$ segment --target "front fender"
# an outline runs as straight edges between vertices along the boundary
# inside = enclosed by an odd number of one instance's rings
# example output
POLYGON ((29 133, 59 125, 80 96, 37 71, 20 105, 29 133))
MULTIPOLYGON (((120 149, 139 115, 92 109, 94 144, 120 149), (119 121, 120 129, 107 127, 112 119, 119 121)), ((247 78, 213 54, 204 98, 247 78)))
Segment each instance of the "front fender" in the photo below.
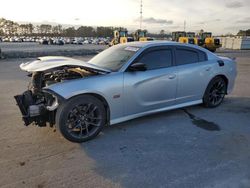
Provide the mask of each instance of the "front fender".
POLYGON ((49 86, 44 88, 44 90, 58 97, 62 100, 68 100, 73 97, 78 95, 92 93, 102 96, 107 102, 109 106, 110 110, 110 120, 121 117, 123 114, 123 95, 122 97, 123 89, 123 73, 119 72, 116 73, 112 73, 105 75, 101 75, 78 79, 67 81, 55 84, 49 86))

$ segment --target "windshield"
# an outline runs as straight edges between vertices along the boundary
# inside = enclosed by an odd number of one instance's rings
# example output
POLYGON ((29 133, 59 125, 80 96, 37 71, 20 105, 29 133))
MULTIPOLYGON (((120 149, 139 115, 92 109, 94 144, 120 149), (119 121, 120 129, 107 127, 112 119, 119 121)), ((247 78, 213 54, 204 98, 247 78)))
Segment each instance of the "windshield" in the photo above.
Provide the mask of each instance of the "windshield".
POLYGON ((139 32, 139 37, 145 37, 145 32, 139 32))
POLYGON ((128 62, 128 61, 139 49, 138 47, 126 46, 122 45, 119 45, 108 48, 91 59, 88 63, 95 65, 102 68, 108 69, 112 71, 118 71, 124 64, 128 62))
POLYGON ((187 37, 194 38, 195 38, 195 33, 187 33, 187 37))
POLYGON ((211 38, 212 36, 212 34, 210 33, 204 33, 203 36, 204 34, 204 38, 211 38))
POLYGON ((122 37, 126 37, 127 36, 127 32, 125 31, 120 31, 120 36, 122 37))

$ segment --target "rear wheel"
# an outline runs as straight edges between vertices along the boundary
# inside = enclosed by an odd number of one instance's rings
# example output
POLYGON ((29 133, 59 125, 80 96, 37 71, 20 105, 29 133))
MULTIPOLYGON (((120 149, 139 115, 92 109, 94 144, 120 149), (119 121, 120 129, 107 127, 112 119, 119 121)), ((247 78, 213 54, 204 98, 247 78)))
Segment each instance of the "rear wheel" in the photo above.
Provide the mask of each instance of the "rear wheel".
POLYGON ((203 104, 207 107, 211 108, 216 107, 221 104, 224 98, 226 93, 227 87, 225 80, 221 77, 217 77, 213 79, 212 79, 208 85, 203 98, 203 104))
POLYGON ((84 142, 89 140, 97 136, 100 132, 104 126, 106 122, 106 111, 103 104, 100 100, 95 97, 88 95, 81 95, 83 96, 78 96, 71 99, 65 103, 60 106, 57 112, 56 118, 56 122, 57 126, 64 137, 69 140, 73 142, 84 142))

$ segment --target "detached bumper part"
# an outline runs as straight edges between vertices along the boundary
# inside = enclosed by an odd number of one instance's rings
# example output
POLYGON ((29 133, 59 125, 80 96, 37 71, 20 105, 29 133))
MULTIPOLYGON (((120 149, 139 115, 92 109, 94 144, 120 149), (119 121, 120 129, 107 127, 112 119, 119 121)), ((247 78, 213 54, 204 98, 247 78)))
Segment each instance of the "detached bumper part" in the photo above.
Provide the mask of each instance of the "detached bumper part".
POLYGON ((28 109, 29 105, 32 105, 33 101, 31 91, 27 91, 22 94, 23 95, 18 95, 14 96, 14 97, 21 112, 23 117, 22 118, 24 122, 25 125, 27 126, 33 122, 32 118, 29 117, 29 114, 28 109))
POLYGON ((42 127, 47 125, 46 124, 48 121, 52 126, 54 123, 54 112, 52 112, 48 111, 43 103, 37 104, 36 104, 34 99, 33 98, 32 93, 29 89, 28 91, 25 91, 22 95, 18 95, 14 96, 15 99, 20 110, 22 114, 22 118, 24 122, 25 125, 27 126, 34 122, 37 125, 42 127))

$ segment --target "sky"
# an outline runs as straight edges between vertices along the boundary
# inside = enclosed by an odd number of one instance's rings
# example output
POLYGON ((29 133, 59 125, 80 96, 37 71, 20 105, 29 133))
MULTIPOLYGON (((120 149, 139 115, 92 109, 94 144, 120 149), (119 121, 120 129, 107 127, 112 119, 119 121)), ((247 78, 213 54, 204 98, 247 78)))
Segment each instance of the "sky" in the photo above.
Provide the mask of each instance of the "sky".
MULTIPOLYGON (((44 23, 55 23, 77 25, 100 26, 111 26, 126 27, 129 31, 133 31, 139 28, 140 24, 140 0, 10 0, 0 1, 0 17, 19 22, 44 23)), ((223 34, 232 33, 236 34, 241 29, 250 29, 250 0, 207 0, 205 1, 199 0, 143 0, 143 17, 142 28, 152 32, 159 33, 161 29, 170 32, 184 29, 184 19, 186 22, 186 31, 194 31, 196 32, 202 29, 213 32, 215 34, 223 34)))

